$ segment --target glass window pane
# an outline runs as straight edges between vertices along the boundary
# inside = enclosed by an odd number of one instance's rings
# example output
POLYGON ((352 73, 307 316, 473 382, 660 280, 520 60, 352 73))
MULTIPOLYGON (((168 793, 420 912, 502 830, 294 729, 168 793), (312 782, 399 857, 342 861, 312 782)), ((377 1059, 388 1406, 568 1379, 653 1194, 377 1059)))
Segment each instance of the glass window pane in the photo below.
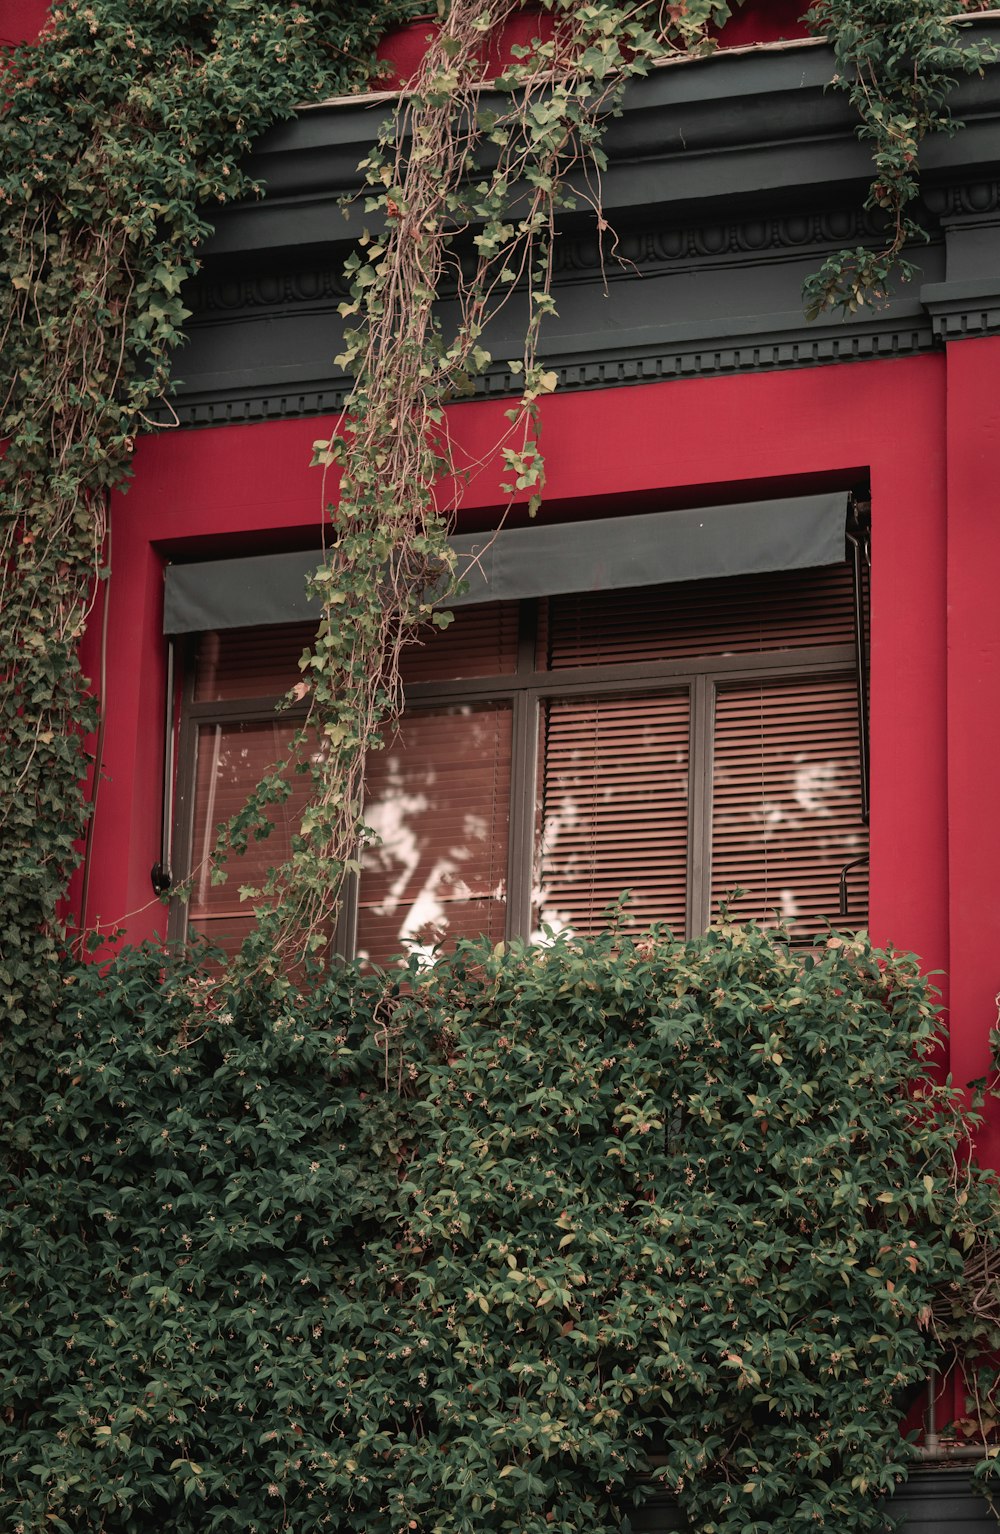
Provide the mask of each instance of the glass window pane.
POLYGON ((856 687, 853 677, 823 676, 720 689, 717 700, 713 779, 712 907, 737 885, 748 892, 731 906, 735 917, 768 923, 793 918, 792 937, 808 939, 825 931, 825 919, 835 925, 864 926, 867 920, 867 868, 853 870, 848 880, 849 916, 839 917, 839 878, 844 864, 868 851, 867 829, 861 821, 856 687))
POLYGON ((188 928, 232 955, 253 926, 252 909, 238 898, 240 886, 261 887, 269 869, 286 860, 310 793, 311 776, 291 774, 292 793, 283 804, 270 806, 268 814, 275 830, 263 841, 252 841, 245 855, 227 859, 228 878, 223 885, 211 884, 211 856, 220 826, 241 809, 256 784, 286 753, 298 727, 295 722, 285 719, 205 725, 198 732, 192 860, 192 891, 188 909, 188 928))
POLYGON ((414 711, 405 716, 394 739, 384 751, 370 753, 367 771, 365 820, 379 836, 381 844, 366 848, 360 885, 357 947, 358 957, 382 964, 411 951, 429 957, 439 945, 450 945, 458 938, 486 935, 494 944, 505 937, 511 746, 511 710, 505 705, 478 703, 438 710, 414 711))
POLYGON ((543 708, 541 724, 541 798, 536 857, 535 925, 592 935, 605 925, 602 913, 627 889, 631 894, 629 920, 639 928, 665 921, 683 934, 685 926, 688 844, 689 701, 687 693, 552 701, 543 708))

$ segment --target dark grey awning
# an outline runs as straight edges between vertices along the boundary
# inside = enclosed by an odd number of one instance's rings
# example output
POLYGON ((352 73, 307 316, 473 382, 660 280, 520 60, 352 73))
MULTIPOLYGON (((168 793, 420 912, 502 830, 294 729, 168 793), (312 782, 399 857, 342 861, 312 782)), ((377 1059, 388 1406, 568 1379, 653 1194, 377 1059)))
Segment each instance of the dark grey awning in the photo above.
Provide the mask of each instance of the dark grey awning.
POLYGON ((163 632, 171 634, 300 622, 319 616, 319 604, 307 597, 306 582, 322 561, 318 551, 311 551, 236 558, 169 566, 166 571, 163 632))
POLYGON ((615 589, 832 564, 844 560, 848 494, 840 493, 541 526, 455 538, 459 570, 469 587, 463 595, 449 599, 449 604, 543 596, 563 592, 615 589))
MULTIPOLYGON (((848 492, 834 493, 507 530, 498 533, 457 536, 453 541, 466 591, 448 600, 450 606, 590 590, 604 590, 834 564, 844 559, 848 492)), ((320 561, 316 551, 168 566, 163 630, 168 634, 302 621, 318 613, 318 605, 306 598, 305 583, 320 561)))

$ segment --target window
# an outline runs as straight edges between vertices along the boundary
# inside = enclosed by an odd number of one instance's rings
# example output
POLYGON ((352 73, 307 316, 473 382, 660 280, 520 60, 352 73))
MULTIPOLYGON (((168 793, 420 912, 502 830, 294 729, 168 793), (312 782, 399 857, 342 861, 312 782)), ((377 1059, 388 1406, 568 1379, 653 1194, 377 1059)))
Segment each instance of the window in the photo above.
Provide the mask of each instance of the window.
MULTIPOLYGON (((861 810, 853 589, 849 566, 837 566, 458 607, 453 624, 408 652, 405 714, 398 731, 369 761, 366 816, 381 840, 365 854, 355 905, 355 951, 379 963, 410 949, 426 953, 461 936, 540 936, 544 928, 592 933, 623 890, 631 891, 630 919, 639 927, 665 920, 679 933, 701 931, 729 890, 746 890, 731 906, 740 917, 792 921, 793 936, 808 942, 839 916, 840 873, 868 848, 861 810)), ((204 632, 197 641, 183 715, 180 851, 196 874, 188 924, 226 947, 236 946, 251 921, 235 892, 283 857, 303 806, 297 782, 270 839, 253 847, 223 886, 212 886, 199 872, 218 824, 276 757, 295 722, 293 713, 274 714, 274 702, 294 683, 311 628, 306 624, 204 632)), ((852 869, 848 925, 866 921, 865 869, 852 869)))

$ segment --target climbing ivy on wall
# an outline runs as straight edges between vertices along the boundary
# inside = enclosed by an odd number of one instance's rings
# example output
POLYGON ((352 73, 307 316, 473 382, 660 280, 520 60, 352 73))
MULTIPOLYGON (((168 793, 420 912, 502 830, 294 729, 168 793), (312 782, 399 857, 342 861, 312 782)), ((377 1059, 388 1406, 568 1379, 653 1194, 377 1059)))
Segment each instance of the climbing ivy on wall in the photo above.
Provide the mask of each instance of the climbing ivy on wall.
POLYGON ((186 313, 179 292, 210 229, 211 208, 254 193, 240 162, 258 134, 304 100, 348 90, 364 80, 377 37, 409 10, 406 0, 267 3, 255 0, 69 0, 57 8, 38 46, 19 49, 0 74, 0 93, 9 99, 0 119, 0 350, 3 356, 0 584, 0 997, 10 1023, 43 1022, 58 992, 59 909, 87 822, 81 783, 95 713, 76 659, 80 636, 109 563, 107 504, 110 491, 126 487, 136 435, 150 427, 149 411, 169 394, 169 369, 186 313))
MULTIPOLYGON (((328 933, 339 877, 357 856, 364 755, 399 708, 397 657, 450 579, 434 488, 449 465, 443 410, 491 361, 482 341, 489 315, 527 295, 521 379, 502 449, 510 498, 542 493, 539 402, 556 384, 537 356, 538 327, 553 307, 550 253, 554 222, 602 167, 601 129, 627 82, 672 53, 707 49, 706 26, 727 8, 702 0, 658 10, 560 0, 552 36, 508 69, 488 110, 478 89, 486 40, 512 7, 497 0, 451 0, 423 71, 363 165, 371 232, 349 265, 346 355, 356 383, 343 420, 315 449, 343 484, 330 558, 315 580, 325 613, 300 686, 312 710, 296 764, 315 775, 313 800, 290 864, 257 894, 266 920, 239 967, 220 980, 151 952, 80 970, 67 955, 59 907, 87 825, 82 781, 94 716, 76 654, 98 582, 111 566, 107 498, 127 486, 133 444, 164 400, 185 316, 182 293, 218 205, 252 193, 240 159, 263 129, 304 101, 366 85, 374 41, 408 6, 208 0, 68 0, 41 41, 8 62, 0 135, 0 326, 4 355, 0 671, 0 1114, 12 1152, 12 1213, 3 1231, 25 1289, 5 1292, 10 1377, 3 1509, 11 1528, 134 1531, 156 1528, 560 1529, 604 1526, 667 1416, 663 1472, 705 1529, 872 1527, 867 1494, 892 1479, 898 1393, 916 1380, 941 1340, 975 1350, 994 1321, 963 1304, 963 1253, 993 1239, 996 1204, 989 1178, 955 1172, 968 1125, 921 1066, 935 1027, 913 971, 860 945, 801 963, 751 930, 683 947, 560 947, 533 955, 471 955, 409 981, 288 970, 328 933), (457 283, 457 324, 443 332, 434 299, 457 283), (748 1244, 757 1267, 734 1285, 734 1250, 748 1244), (426 1338, 426 1370, 408 1337, 426 1338)), ((842 253, 808 288, 813 307, 854 306, 881 291, 912 237, 919 140, 946 126, 950 78, 988 58, 962 42, 938 1, 831 0, 816 7, 876 158, 871 202, 888 216, 883 249, 842 253)), ((227 835, 236 849, 285 782, 276 774, 227 835)))
POLYGON ((37 1100, 7 1151, 17 1180, 2 1232, 18 1263, 0 1290, 0 1525, 23 1534, 280 1534, 606 1534, 657 1479, 703 1534, 873 1534, 909 1457, 898 1420, 929 1366, 997 1343, 996 1305, 976 1318, 962 1302, 969 1257, 996 1247, 996 1183, 964 1162, 969 1121, 930 1067, 939 1028, 915 962, 837 938, 808 958, 755 929, 725 927, 691 943, 608 937, 504 953, 467 945, 431 970, 392 977, 337 968, 300 988, 249 975, 208 989, 191 960, 170 968, 153 949, 75 973, 60 1012, 61 1039, 39 1075, 37 1100))
POLYGON ((832 44, 836 63, 835 83, 847 92, 859 119, 858 135, 871 149, 874 175, 865 206, 884 219, 885 233, 882 244, 843 251, 828 259, 805 284, 806 311, 811 318, 832 307, 850 314, 866 303, 884 301, 892 278, 907 280, 918 268, 903 250, 927 238, 918 215, 920 145, 929 134, 953 134, 961 126, 950 110, 949 99, 959 76, 980 73, 999 56, 994 45, 977 41, 956 27, 956 11, 976 12, 987 7, 974 0, 957 7, 953 0, 862 0, 817 0, 808 14, 814 30, 832 44))
MULTIPOLYGON (((7 103, 0 122, 0 332, 3 360, 0 706, 0 994, 12 1020, 45 1019, 54 1001, 62 928, 59 908, 86 829, 86 743, 96 715, 76 658, 80 636, 109 563, 107 497, 126 486, 135 439, 169 393, 170 362, 183 326, 182 282, 195 271, 214 207, 253 192, 240 165, 255 136, 301 101, 367 86, 374 42, 418 0, 301 0, 70 0, 56 8, 39 45, 16 51, 2 74, 7 103)), ((316 768, 315 807, 294 864, 268 891, 308 934, 329 930, 330 898, 358 843, 364 754, 398 706, 397 655, 426 614, 427 576, 448 567, 433 491, 445 462, 442 406, 490 361, 479 339, 488 316, 513 288, 529 288, 521 394, 504 448, 510 495, 539 494, 545 474, 535 431, 539 400, 556 379, 536 362, 537 326, 552 309, 550 237, 558 210, 581 199, 568 177, 601 166, 600 129, 627 80, 673 54, 708 50, 707 27, 728 15, 725 0, 698 0, 663 8, 554 0, 555 35, 512 65, 499 85, 510 106, 498 114, 477 100, 488 36, 515 7, 509 0, 451 0, 422 74, 364 166, 374 234, 366 252, 352 259, 347 358, 358 378, 343 426, 317 453, 342 467, 341 541, 319 587, 326 616, 305 680, 323 753, 299 743, 300 765, 316 768), (442 336, 433 303, 442 281, 459 279, 462 318, 454 335, 442 336), (452 235, 476 228, 472 276, 463 284, 452 235), (392 548, 394 603, 373 588, 370 572, 392 548)), ((947 98, 955 75, 981 68, 993 54, 968 42, 948 16, 953 0, 817 0, 810 20, 835 45, 839 83, 850 92, 876 165, 869 203, 887 215, 886 245, 837 256, 806 286, 809 308, 854 307, 880 293, 918 227, 913 218, 919 144, 928 132, 951 129, 947 98)), ((254 823, 252 810, 233 832, 236 846, 254 823)), ((275 775, 259 799, 285 791, 275 775)))

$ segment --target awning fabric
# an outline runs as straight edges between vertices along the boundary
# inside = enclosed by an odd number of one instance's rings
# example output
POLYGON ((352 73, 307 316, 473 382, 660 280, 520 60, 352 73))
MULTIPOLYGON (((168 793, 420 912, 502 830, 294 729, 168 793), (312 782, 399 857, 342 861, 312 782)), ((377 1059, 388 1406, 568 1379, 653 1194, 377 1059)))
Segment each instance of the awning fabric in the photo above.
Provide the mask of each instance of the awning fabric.
MULTIPOLYGON (((844 560, 848 492, 833 493, 503 530, 494 534, 461 535, 452 539, 466 591, 448 599, 449 607, 491 600, 510 600, 581 591, 617 589, 834 564, 844 560)), ((166 634, 300 622, 318 614, 318 604, 306 597, 305 583, 320 561, 315 551, 170 565, 166 573, 164 628, 166 634)))
POLYGON ((322 558, 316 550, 168 565, 165 575, 164 633, 171 634, 302 622, 319 615, 319 604, 307 597, 306 580, 317 570, 322 558))

